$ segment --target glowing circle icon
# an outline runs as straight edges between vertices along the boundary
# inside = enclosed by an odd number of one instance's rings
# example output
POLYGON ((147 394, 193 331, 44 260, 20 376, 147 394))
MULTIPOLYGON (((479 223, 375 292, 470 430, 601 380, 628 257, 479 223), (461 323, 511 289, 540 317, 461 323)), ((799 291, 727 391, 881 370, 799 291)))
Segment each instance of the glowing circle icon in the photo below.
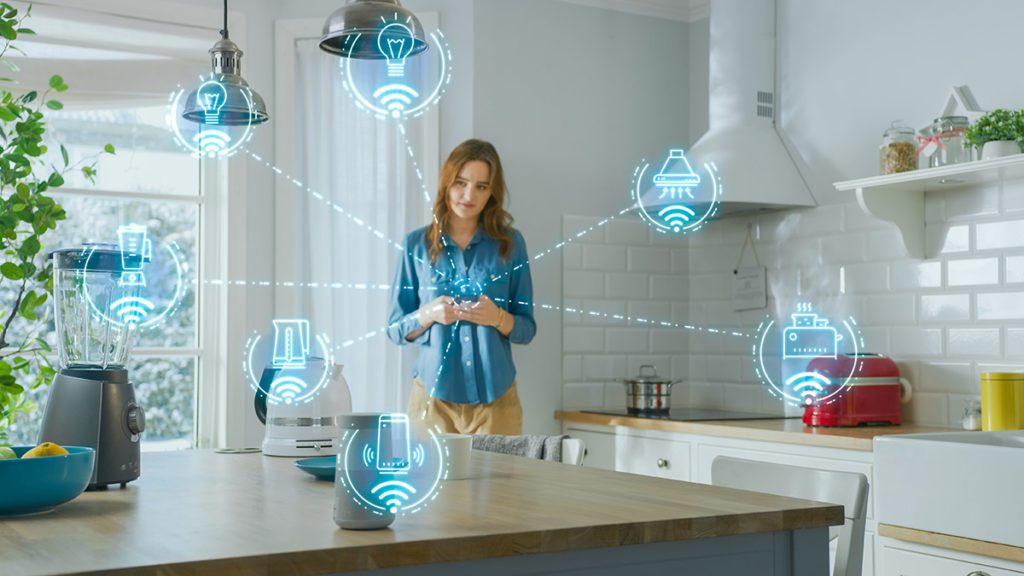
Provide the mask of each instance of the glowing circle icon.
POLYGON ((251 120, 258 117, 255 101, 252 91, 248 87, 240 89, 242 96, 250 110, 248 122, 238 126, 230 126, 222 122, 222 112, 227 99, 227 90, 218 75, 212 74, 208 77, 200 76, 201 84, 197 92, 196 102, 203 113, 203 119, 201 123, 192 122, 182 119, 182 113, 187 100, 188 90, 180 86, 168 97, 166 124, 176 143, 197 158, 211 158, 216 159, 227 158, 233 155, 253 137, 254 127, 251 120))
POLYGON ((380 414, 373 427, 365 429, 346 429, 341 442, 342 449, 338 457, 338 477, 344 489, 358 506, 376 514, 404 515, 418 512, 436 497, 448 473, 446 448, 440 440, 439 432, 412 421, 404 413, 380 414))
MULTIPOLYGON (((430 48, 423 53, 413 54, 416 41, 413 21, 399 22, 388 22, 377 35, 376 43, 382 59, 339 58, 344 90, 353 98, 356 106, 371 113, 378 118, 396 120, 419 117, 439 102, 451 81, 452 53, 444 34, 438 29, 427 34, 430 48)), ((356 35, 350 42, 358 43, 362 35, 356 35)))
MULTIPOLYGON (((119 226, 117 233, 118 242, 109 246, 120 254, 122 272, 118 281, 119 292, 111 301, 107 301, 102 290, 95 294, 90 289, 90 281, 84 281, 84 290, 94 313, 117 327, 125 327, 131 330, 150 329, 160 326, 180 308, 185 297, 189 268, 185 255, 176 243, 158 243, 154 250, 153 240, 146 226, 135 224, 119 226)), ((91 250, 86 258, 93 258, 91 250)))
POLYGON ((722 182, 714 162, 706 162, 695 170, 682 148, 673 148, 662 158, 654 162, 644 160, 634 169, 631 190, 631 195, 641 216, 655 231, 667 234, 684 235, 700 229, 717 213, 722 193, 722 182))
POLYGON ((334 364, 333 349, 327 334, 312 334, 308 319, 273 319, 273 332, 266 335, 254 332, 246 343, 243 366, 247 381, 256 393, 265 395, 268 404, 300 405, 309 402, 318 396, 330 382, 331 371, 334 364))
POLYGON ((831 319, 816 311, 810 303, 800 303, 786 321, 777 321, 773 318, 766 318, 758 327, 752 349, 755 375, 772 394, 795 406, 808 406, 831 403, 845 391, 857 370, 865 343, 854 318, 849 317, 833 325, 831 319))

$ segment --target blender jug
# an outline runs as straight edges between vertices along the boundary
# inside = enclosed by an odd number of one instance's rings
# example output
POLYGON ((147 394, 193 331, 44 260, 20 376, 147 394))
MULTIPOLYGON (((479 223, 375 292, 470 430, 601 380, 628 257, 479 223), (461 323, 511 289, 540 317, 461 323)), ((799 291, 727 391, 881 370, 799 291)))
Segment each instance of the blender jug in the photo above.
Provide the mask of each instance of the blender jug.
POLYGON ((58 250, 52 253, 53 263, 55 320, 60 368, 51 385, 40 433, 40 442, 53 442, 61 445, 92 447, 96 452, 95 466, 87 489, 103 489, 112 484, 119 484, 122 488, 140 475, 140 439, 145 427, 145 413, 137 404, 126 366, 132 333, 152 305, 141 297, 140 291, 144 283, 138 281, 145 258, 140 252, 121 250, 109 244, 89 244, 82 247, 58 250))
POLYGON ((141 285, 120 282, 126 268, 122 254, 116 246, 108 244, 88 244, 80 248, 64 249, 53 252, 55 319, 61 369, 122 369, 126 367, 130 348, 130 334, 133 324, 123 321, 124 317, 138 310, 141 285))

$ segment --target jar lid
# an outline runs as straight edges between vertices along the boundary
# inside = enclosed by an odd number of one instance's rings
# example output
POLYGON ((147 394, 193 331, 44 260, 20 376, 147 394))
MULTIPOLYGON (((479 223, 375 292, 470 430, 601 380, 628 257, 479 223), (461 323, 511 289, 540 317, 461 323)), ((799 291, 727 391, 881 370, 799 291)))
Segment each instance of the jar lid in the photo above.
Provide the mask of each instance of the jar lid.
POLYGON ((982 381, 1013 381, 1024 380, 1024 373, 1018 372, 985 372, 980 374, 980 376, 982 381))
POLYGON ((884 132, 883 136, 889 136, 898 134, 903 135, 912 135, 916 134, 916 130, 912 127, 908 126, 901 120, 897 120, 892 122, 889 128, 884 132))

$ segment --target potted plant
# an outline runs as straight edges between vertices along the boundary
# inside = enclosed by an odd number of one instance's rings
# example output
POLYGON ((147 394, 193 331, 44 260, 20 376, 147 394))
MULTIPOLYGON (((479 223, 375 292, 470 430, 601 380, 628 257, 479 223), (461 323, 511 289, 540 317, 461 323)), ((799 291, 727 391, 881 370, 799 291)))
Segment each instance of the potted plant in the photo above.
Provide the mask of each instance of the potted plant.
POLYGON ((975 123, 965 130, 965 144, 974 147, 980 147, 982 160, 987 160, 1021 153, 1021 143, 1024 139, 1024 113, 1020 111, 1012 111, 1004 109, 998 109, 983 116, 975 123))
MULTIPOLYGON (((6 440, 6 431, 16 414, 35 410, 35 405, 26 398, 26 391, 49 385, 55 373, 50 361, 51 345, 39 334, 49 323, 47 302, 52 290, 52 268, 43 251, 45 238, 66 216, 63 208, 47 193, 63 185, 68 171, 79 170, 91 182, 96 174, 96 157, 92 156, 72 165, 67 149, 59 144, 59 156, 47 146, 45 113, 63 109, 63 103, 50 97, 69 88, 60 75, 53 75, 44 91, 0 88, 0 444, 6 440)), ((0 2, 0 61, 14 74, 19 68, 5 56, 9 50, 19 51, 12 43, 20 36, 35 34, 21 24, 31 14, 31 4, 22 12, 6 3, 0 2)), ((104 148, 105 153, 114 154, 114 147, 108 143, 104 148)), ((12 78, 1 78, 0 82, 17 85, 12 78)))

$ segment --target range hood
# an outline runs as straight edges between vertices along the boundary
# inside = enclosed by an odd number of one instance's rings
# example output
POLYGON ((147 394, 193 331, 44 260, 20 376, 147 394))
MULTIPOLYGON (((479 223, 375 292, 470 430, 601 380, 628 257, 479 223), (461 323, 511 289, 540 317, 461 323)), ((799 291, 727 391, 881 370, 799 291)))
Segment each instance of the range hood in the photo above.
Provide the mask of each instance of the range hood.
POLYGON ((687 155, 701 164, 708 161, 715 163, 723 181, 722 204, 719 213, 725 215, 770 209, 813 206, 817 204, 797 164, 804 163, 795 150, 787 147, 775 123, 778 100, 776 93, 775 54, 776 0, 712 0, 710 9, 709 129, 692 147, 687 155))

